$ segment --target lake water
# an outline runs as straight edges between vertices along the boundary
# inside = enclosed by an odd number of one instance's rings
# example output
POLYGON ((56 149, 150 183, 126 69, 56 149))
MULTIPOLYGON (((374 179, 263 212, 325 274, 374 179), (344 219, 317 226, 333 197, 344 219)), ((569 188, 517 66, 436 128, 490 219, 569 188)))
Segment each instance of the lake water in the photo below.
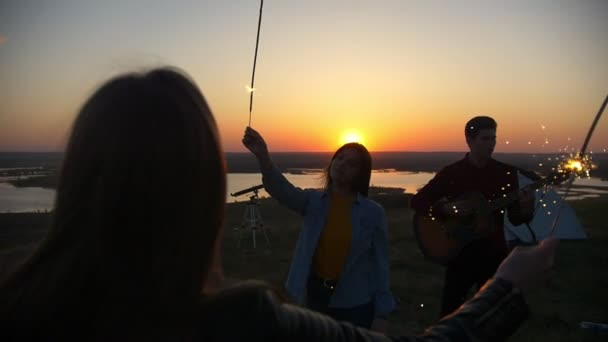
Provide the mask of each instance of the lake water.
MULTIPOLYGON (((51 210, 55 195, 55 190, 33 187, 17 188, 7 183, 0 182, 0 213, 11 212, 26 212, 51 210)), ((371 186, 404 188, 409 193, 414 193, 433 177, 435 173, 423 172, 418 173, 404 172, 372 172, 371 186)), ((234 197, 229 194, 261 184, 261 174, 229 173, 227 181, 227 202, 246 201, 252 193, 234 197)), ((573 185, 599 187, 603 189, 591 188, 573 187, 569 193, 568 199, 579 199, 589 197, 595 197, 601 194, 608 194, 608 183, 597 178, 577 179, 573 185)), ((322 187, 319 173, 309 173, 305 174, 284 174, 294 185, 303 188, 318 188, 322 187)), ((258 194, 261 198, 269 195, 262 189, 258 194)))
MULTIPOLYGON (((404 188, 406 192, 414 192, 428 182, 433 177, 435 173, 425 172, 416 173, 408 172, 372 172, 370 183, 372 186, 404 188)), ((250 174, 232 173, 228 175, 228 196, 227 201, 232 202, 235 200, 240 201, 248 199, 249 193, 235 198, 229 194, 257 185, 262 184, 262 179, 261 174, 250 174)), ((301 174, 293 174, 285 173, 286 178, 295 185, 302 188, 319 188, 323 187, 320 173, 301 174)), ((269 196, 266 192, 262 190, 258 193, 262 197, 269 196)))
POLYGON ((55 191, 53 190, 34 187, 17 188, 7 183, 0 183, 0 213, 5 212, 24 212, 43 211, 51 209, 54 201, 55 191))

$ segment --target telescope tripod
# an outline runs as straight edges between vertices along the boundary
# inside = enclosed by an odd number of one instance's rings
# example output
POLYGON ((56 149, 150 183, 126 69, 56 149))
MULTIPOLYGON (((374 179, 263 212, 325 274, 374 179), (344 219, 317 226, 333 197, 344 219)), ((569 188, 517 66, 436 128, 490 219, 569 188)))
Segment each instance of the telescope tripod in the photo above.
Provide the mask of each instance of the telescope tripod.
POLYGON ((270 246, 270 242, 265 229, 260 212, 259 206, 260 206, 257 195, 257 191, 255 191, 246 204, 245 209, 241 223, 240 228, 239 236, 237 244, 237 248, 241 246, 241 241, 246 233, 246 229, 250 230, 252 234, 252 238, 253 248, 256 248, 256 234, 257 230, 261 230, 264 236, 268 246, 270 246))

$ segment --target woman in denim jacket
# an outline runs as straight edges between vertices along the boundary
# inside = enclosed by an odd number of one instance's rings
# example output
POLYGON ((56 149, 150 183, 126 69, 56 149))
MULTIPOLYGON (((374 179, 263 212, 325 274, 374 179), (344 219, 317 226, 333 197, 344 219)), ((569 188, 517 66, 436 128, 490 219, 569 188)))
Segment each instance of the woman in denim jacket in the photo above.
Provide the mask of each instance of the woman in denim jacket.
POLYGON ((363 145, 356 143, 345 144, 336 151, 325 171, 325 191, 297 188, 286 179, 271 161, 266 143, 260 134, 252 128, 246 127, 243 143, 257 158, 260 164, 265 189, 274 198, 287 207, 302 215, 304 219, 286 282, 286 288, 295 301, 312 309, 326 314, 338 320, 348 321, 356 325, 379 331, 386 330, 386 318, 396 305, 389 288, 389 267, 387 225, 384 210, 379 204, 367 198, 371 173, 371 156, 363 145))

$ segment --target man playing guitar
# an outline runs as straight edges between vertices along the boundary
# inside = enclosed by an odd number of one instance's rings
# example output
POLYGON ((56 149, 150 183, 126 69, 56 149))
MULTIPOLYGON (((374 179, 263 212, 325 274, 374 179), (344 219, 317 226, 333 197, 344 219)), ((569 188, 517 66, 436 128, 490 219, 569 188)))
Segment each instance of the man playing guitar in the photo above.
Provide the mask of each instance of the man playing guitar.
POLYGON ((465 126, 465 138, 470 151, 463 159, 445 167, 413 197, 410 204, 418 216, 437 221, 474 217, 487 203, 507 196, 507 193, 516 192, 515 200, 508 206, 489 212, 485 219, 474 224, 489 226, 488 233, 466 243, 449 261, 445 262, 446 267, 441 308, 441 316, 447 315, 463 304, 470 289, 474 284, 477 288, 493 275, 499 265, 509 252, 504 238, 503 225, 504 213, 507 212, 509 220, 515 225, 519 225, 532 219, 535 201, 534 191, 518 190, 519 186, 516 168, 497 161, 491 157, 496 144, 496 121, 488 116, 478 116, 471 119, 465 126))

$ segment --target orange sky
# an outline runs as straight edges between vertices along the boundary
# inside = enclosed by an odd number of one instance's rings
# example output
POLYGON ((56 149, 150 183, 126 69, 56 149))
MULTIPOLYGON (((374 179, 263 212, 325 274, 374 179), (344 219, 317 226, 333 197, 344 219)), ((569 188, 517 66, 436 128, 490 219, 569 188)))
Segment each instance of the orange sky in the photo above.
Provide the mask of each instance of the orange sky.
MULTIPOLYGON (((335 151, 345 131, 358 131, 367 147, 375 151, 466 151, 462 125, 474 115, 490 115, 498 121, 498 147, 499 152, 557 152, 565 148, 578 150, 608 90, 608 2, 592 0, 578 1, 554 0, 496 2, 469 0, 456 2, 383 0, 371 2, 265 0, 254 96, 253 126, 264 135, 272 151, 335 151)), ((152 5, 142 0, 89 3, 61 0, 39 4, 24 2, 2 2, 0 10, 0 151, 61 151, 78 108, 102 81, 117 73, 163 65, 176 65, 190 74, 202 90, 216 115, 225 151, 245 151, 239 142, 248 119, 249 97, 245 86, 250 83, 259 7, 258 1, 198 1, 176 5, 169 2, 152 5)), ((608 150, 608 125, 606 117, 601 119, 589 147, 594 153, 608 150)))

